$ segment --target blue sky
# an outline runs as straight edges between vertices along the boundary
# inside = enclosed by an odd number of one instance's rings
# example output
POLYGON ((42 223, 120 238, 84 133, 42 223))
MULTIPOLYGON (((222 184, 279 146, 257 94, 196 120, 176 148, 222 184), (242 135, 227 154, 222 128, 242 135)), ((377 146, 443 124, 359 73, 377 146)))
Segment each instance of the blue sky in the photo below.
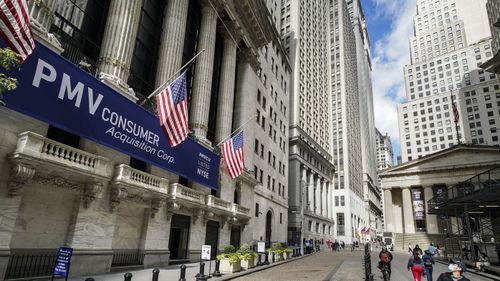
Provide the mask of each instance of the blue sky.
POLYGON ((397 104, 405 101, 405 91, 403 69, 405 65, 409 63, 409 39, 413 34, 413 17, 416 13, 416 4, 415 0, 361 0, 367 22, 369 34, 371 40, 373 68, 372 74, 373 84, 374 106, 375 118, 376 126, 382 134, 388 133, 392 140, 395 156, 400 154, 400 147, 397 117, 397 104))

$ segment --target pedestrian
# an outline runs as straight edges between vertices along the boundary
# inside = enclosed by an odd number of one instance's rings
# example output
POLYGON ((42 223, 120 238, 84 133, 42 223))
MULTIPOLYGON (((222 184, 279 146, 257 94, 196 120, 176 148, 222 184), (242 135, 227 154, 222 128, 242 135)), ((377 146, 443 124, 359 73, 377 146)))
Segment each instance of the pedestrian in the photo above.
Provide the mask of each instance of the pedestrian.
POLYGON ((437 250, 437 249, 432 242, 429 246, 428 249, 430 252, 432 256, 436 255, 438 251, 437 250))
POLYGON ((448 272, 442 273, 437 280, 438 281, 469 281, 471 280, 462 275, 462 268, 457 264, 450 264, 448 267, 448 272))
POLYGON ((431 252, 429 250, 425 250, 425 254, 422 257, 422 258, 424 265, 424 269, 427 277, 427 281, 432 281, 433 266, 435 263, 432 256, 431 252))
POLYGON ((407 266, 407 269, 412 271, 412 274, 415 281, 421 281, 422 275, 424 271, 424 266, 422 258, 415 252, 413 252, 413 255, 409 258, 407 266))
POLYGON ((352 245, 351 252, 355 250, 355 244, 353 241, 352 245))
POLYGON ((408 244, 408 252, 411 256, 413 253, 413 249, 411 244, 408 244))
POLYGON ((421 257, 423 255, 423 251, 422 250, 419 246, 420 245, 416 244, 415 248, 414 248, 412 253, 413 253, 414 256, 415 254, 415 253, 419 255, 421 257))
POLYGON ((341 246, 343 250, 345 247, 345 242, 343 241, 341 241, 341 246))

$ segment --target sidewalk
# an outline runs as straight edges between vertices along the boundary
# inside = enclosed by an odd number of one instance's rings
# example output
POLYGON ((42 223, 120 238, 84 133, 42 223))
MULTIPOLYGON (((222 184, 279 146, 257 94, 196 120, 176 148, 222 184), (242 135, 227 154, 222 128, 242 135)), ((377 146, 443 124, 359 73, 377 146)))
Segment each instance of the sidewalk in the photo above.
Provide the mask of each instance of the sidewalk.
MULTIPOLYGON (((282 261, 269 264, 271 265, 257 267, 244 271, 232 274, 223 274, 223 276, 218 278, 212 278, 209 280, 230 280, 234 278, 270 268, 306 257, 313 255, 312 253, 311 255, 303 256, 282 261)), ((159 281, 177 281, 180 277, 180 270, 181 264, 177 265, 170 265, 157 267, 160 268, 159 281)), ((122 271, 120 272, 115 272, 98 275, 79 277, 67 279, 73 281, 84 281, 91 276, 96 281, 124 281, 124 275, 127 271, 122 271)), ((153 268, 147 268, 149 269, 132 270, 128 271, 133 274, 132 281, 144 281, 151 280, 153 268)), ((200 262, 190 263, 184 264, 186 267, 186 281, 195 281, 200 268, 200 262)), ((215 269, 215 260, 212 260, 210 269, 209 270, 210 262, 205 262, 205 275, 212 274, 215 269)))

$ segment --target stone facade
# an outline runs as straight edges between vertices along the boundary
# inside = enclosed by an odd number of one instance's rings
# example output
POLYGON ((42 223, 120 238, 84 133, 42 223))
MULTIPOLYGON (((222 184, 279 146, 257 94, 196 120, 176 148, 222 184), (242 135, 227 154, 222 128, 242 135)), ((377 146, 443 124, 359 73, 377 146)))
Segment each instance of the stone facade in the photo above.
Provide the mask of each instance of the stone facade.
MULTIPOLYGON (((245 134, 245 165, 248 169, 235 180, 231 180, 222 162, 217 192, 152 165, 139 168, 129 156, 80 137, 75 145, 63 144, 64 140, 55 140, 48 124, 5 108, 0 108, 0 210, 0 276, 4 276, 10 258, 22 251, 35 252, 43 250, 53 251, 62 245, 74 248, 71 276, 103 273, 121 265, 120 256, 137 258, 137 265, 147 267, 166 264, 171 260, 196 261, 200 259, 201 245, 211 242, 217 252, 230 244, 237 245, 265 240, 269 231, 269 242, 286 242, 288 184, 287 179, 288 152, 287 139, 289 82, 290 70, 265 7, 255 0, 238 1, 238 5, 224 1, 186 1, 168 0, 165 7, 161 45, 153 47, 159 51, 152 83, 158 87, 175 73, 184 60, 185 40, 179 40, 179 34, 189 34, 189 28, 199 28, 198 51, 205 50, 190 75, 190 122, 194 137, 204 146, 216 150, 216 144, 229 136, 232 131, 243 126, 245 134), (255 84, 262 91, 274 109, 263 108, 262 114, 274 125, 263 129, 252 121, 258 105, 255 84), (264 161, 255 153, 253 144, 256 139, 270 145, 267 149, 274 152, 279 151, 272 160, 264 161), (255 164, 271 176, 272 189, 257 180, 252 171, 255 164), (201 7, 200 27, 191 27, 193 7, 201 7), (272 63, 258 50, 265 46, 274 47, 271 55, 278 63, 272 63), (217 112, 215 121, 211 120, 210 108, 217 112), (263 215, 254 210, 257 202, 263 215), (270 84, 275 85, 276 91, 269 91, 270 84), (262 78, 265 72, 269 78, 267 82, 262 78), (270 228, 266 228, 269 213, 270 228), (211 87, 214 80, 219 87, 211 87), (215 61, 221 65, 215 69, 215 61)), ((110 0, 108 4, 100 51, 96 57, 95 76, 133 102, 145 93, 131 86, 135 49, 122 46, 133 46, 143 27, 139 25, 143 2, 110 0)), ((37 40, 83 67, 89 60, 73 55, 61 48, 69 42, 56 40, 48 31, 54 28, 54 10, 66 11, 67 6, 57 6, 57 0, 30 1, 30 14, 35 23, 37 40)), ((94 10, 87 6, 84 13, 94 10)), ((82 18, 73 19, 82 23, 82 18)))
MULTIPOLYGON (((428 209, 428 201, 435 196, 438 188, 449 188, 478 174, 500 165, 500 149, 496 146, 463 145, 459 145, 397 166, 384 171, 380 175, 381 181, 384 192, 385 226, 385 231, 395 233, 397 239, 397 235, 414 235, 420 233, 428 235, 445 233, 439 223, 436 215, 427 213, 428 209), (416 218, 414 198, 412 194, 417 189, 424 200, 424 213, 422 218, 416 218)), ((395 245, 400 249, 405 245, 395 245)))

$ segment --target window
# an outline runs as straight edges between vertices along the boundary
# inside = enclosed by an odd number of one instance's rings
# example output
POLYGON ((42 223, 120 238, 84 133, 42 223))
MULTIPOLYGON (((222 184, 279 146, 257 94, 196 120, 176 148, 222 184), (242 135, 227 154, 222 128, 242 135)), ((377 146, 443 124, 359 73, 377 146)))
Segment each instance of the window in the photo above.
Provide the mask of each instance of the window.
POLYGON ((282 215, 283 215, 280 211, 280 220, 279 218, 280 224, 282 224, 282 215))
POLYGON ((345 196, 340 196, 340 204, 341 206, 345 206, 345 196))
POLYGON ((259 203, 255 203, 255 217, 259 217, 259 203))

